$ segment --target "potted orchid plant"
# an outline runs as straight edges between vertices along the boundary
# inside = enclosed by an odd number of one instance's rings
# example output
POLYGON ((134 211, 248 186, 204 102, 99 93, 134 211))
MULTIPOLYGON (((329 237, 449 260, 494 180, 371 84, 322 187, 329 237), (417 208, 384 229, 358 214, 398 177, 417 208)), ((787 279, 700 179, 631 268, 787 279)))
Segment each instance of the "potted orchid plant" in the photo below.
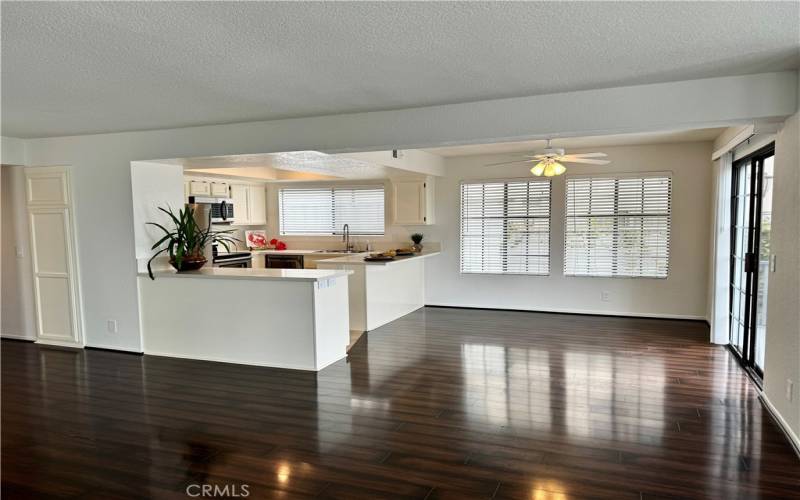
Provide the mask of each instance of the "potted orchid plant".
POLYGON ((230 252, 231 245, 235 246, 239 240, 231 235, 232 230, 220 231, 211 231, 210 216, 206 228, 201 228, 197 223, 194 216, 194 209, 189 206, 175 214, 171 208, 158 207, 158 209, 169 216, 175 228, 169 229, 158 223, 152 222, 146 223, 160 229, 165 234, 150 249, 158 251, 152 255, 147 264, 148 273, 151 279, 155 279, 151 267, 153 260, 163 253, 168 253, 170 264, 179 272, 199 269, 208 262, 204 255, 204 249, 208 244, 217 243, 230 252))

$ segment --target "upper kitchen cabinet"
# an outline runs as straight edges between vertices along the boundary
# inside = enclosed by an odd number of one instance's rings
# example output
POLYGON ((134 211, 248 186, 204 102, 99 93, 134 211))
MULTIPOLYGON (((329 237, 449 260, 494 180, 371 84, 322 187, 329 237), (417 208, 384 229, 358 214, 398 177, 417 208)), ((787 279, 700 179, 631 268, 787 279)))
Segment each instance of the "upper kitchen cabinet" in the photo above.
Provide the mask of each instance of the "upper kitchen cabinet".
POLYGON ((234 213, 235 225, 266 225, 266 195, 264 185, 231 184, 230 189, 231 196, 234 207, 234 213))
POLYGON ((394 223, 400 225, 429 225, 434 223, 433 178, 429 177, 421 179, 392 180, 393 192, 394 223))
POLYGON ((189 181, 189 196, 211 196, 211 183, 207 181, 194 179, 189 181))
POLYGON ((226 182, 211 181, 210 184, 210 192, 212 197, 221 197, 225 198, 229 197, 229 184, 226 182))
POLYGON ((193 178, 188 178, 188 196, 214 197, 221 198, 226 198, 230 197, 229 184, 228 182, 193 178))

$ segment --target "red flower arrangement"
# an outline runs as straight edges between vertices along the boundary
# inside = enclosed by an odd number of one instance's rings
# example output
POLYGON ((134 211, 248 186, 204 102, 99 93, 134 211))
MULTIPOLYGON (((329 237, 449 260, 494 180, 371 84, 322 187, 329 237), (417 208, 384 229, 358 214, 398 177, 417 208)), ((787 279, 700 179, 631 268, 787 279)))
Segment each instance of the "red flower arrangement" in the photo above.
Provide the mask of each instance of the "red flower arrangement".
POLYGON ((286 244, 283 242, 277 239, 273 238, 274 239, 270 240, 270 244, 273 245, 276 250, 286 250, 287 248, 286 244))

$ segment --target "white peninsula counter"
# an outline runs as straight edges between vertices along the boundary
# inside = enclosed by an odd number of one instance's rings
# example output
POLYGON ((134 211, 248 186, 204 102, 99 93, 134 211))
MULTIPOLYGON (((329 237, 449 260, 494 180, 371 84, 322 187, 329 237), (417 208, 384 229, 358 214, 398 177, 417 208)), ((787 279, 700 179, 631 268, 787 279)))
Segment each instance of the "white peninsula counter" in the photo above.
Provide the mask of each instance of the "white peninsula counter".
POLYGON ((169 270, 155 272, 155 280, 150 280, 146 273, 139 273, 138 284, 143 349, 146 354, 316 371, 344 357, 349 343, 348 288, 348 270, 260 269, 218 268, 208 267, 197 271, 179 273, 169 270))
POLYGON ((370 262, 364 260, 365 254, 357 254, 321 260, 316 263, 318 270, 335 270, 351 272, 349 279, 350 329, 362 332, 372 330, 424 306, 425 298, 424 268, 426 259, 439 254, 439 251, 424 251, 412 256, 397 256, 395 260, 382 262, 370 262))

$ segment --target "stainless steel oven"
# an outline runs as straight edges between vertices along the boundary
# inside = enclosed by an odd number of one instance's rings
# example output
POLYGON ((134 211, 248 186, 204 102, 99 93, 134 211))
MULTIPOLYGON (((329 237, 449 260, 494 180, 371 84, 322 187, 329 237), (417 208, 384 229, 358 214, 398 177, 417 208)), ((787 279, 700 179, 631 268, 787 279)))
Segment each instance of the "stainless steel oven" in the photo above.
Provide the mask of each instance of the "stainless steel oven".
POLYGON ((208 206, 211 214, 211 222, 217 224, 229 224, 235 222, 235 216, 234 205, 231 198, 210 198, 189 196, 189 203, 194 203, 208 206))
POLYGON ((216 245, 212 248, 213 258, 213 267, 252 268, 252 256, 250 252, 239 252, 218 254, 216 245))

